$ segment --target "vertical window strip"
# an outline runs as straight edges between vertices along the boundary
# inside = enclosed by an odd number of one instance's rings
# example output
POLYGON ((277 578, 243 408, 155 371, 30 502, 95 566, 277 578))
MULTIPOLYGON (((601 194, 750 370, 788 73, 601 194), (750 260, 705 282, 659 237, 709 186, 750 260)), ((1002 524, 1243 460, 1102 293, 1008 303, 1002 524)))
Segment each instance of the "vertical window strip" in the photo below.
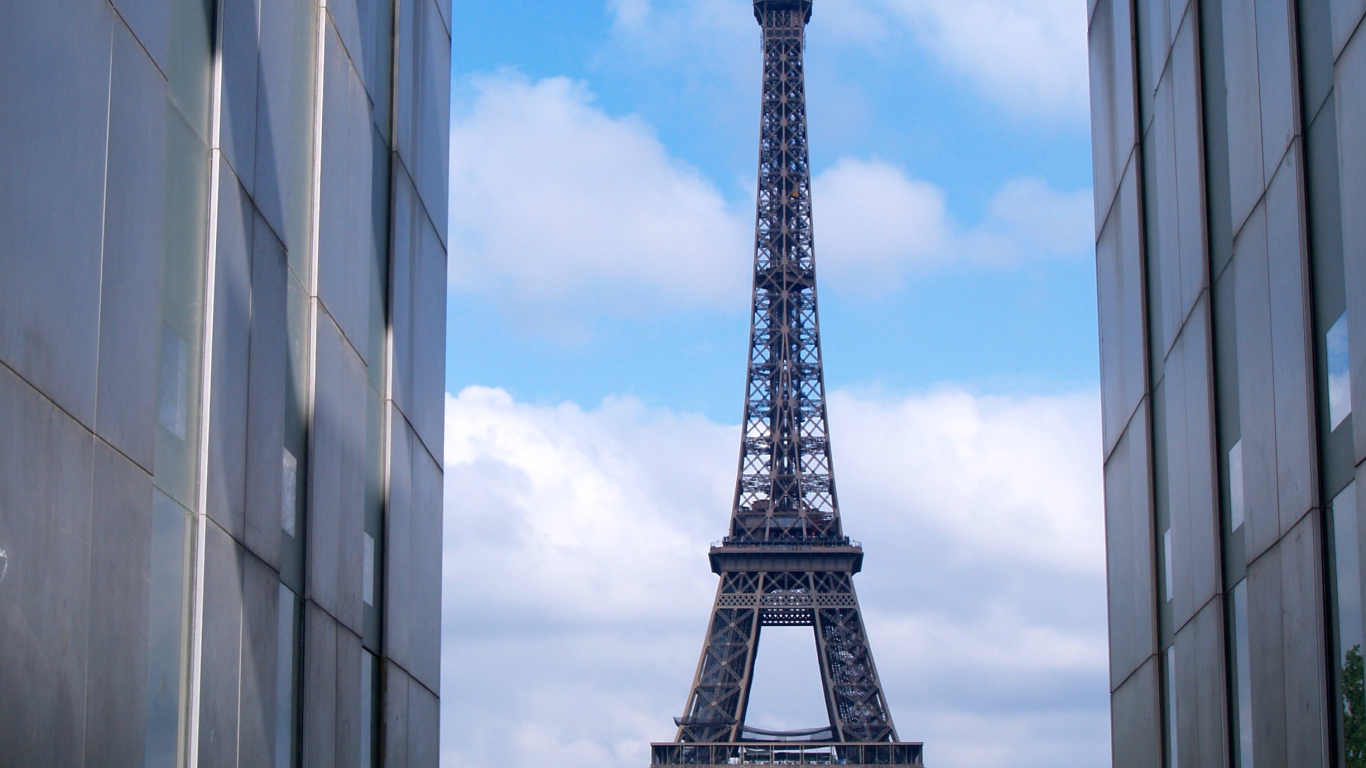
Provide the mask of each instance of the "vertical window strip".
POLYGON ((1230 644, 1230 701, 1231 732, 1234 749, 1234 768, 1253 768, 1254 762, 1252 731, 1252 715, 1249 630, 1245 579, 1234 586, 1229 607, 1230 616, 1229 625, 1232 636, 1230 644))
POLYGON ((1176 688, 1176 679, 1177 671, 1175 645, 1167 649, 1165 656, 1165 672, 1164 679, 1166 708, 1165 729, 1167 753, 1167 768, 1179 768, 1178 737, 1178 714, 1176 688))
POLYGON ((1170 603, 1173 599, 1173 564, 1172 541, 1172 530, 1168 527, 1163 534, 1162 545, 1162 554, 1164 573, 1164 577, 1165 601, 1170 603))
POLYGON ((275 743, 274 768, 293 768, 297 763, 297 748, 298 666, 297 662, 299 644, 298 621, 299 611, 297 599, 293 591, 281 583, 279 589, 279 608, 277 658, 275 743))
POLYGON ((1351 483, 1329 505, 1329 528, 1331 539, 1332 566, 1330 570, 1333 614, 1335 629, 1337 694, 1338 702, 1339 758, 1344 768, 1357 768, 1366 764, 1366 682, 1363 678, 1363 637, 1361 543, 1355 484, 1351 483))
POLYGON ((1237 530, 1243 525, 1245 518, 1244 477, 1242 447, 1240 438, 1228 452, 1230 513, 1230 530, 1237 530))
POLYGON ((1347 318, 1345 310, 1327 332, 1325 341, 1327 368, 1330 429, 1335 430, 1347 419, 1352 410, 1351 375, 1349 357, 1349 344, 1347 318))

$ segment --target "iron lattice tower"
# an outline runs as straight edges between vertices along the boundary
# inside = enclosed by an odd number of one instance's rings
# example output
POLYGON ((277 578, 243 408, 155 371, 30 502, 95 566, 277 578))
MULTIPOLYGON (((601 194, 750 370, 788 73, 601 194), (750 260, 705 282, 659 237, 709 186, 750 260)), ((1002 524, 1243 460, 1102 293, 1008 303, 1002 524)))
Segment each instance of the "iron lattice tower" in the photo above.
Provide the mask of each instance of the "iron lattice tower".
POLYGON ((751 337, 743 434, 730 529, 724 540, 710 549, 710 564, 720 581, 702 654, 674 742, 651 745, 653 764, 823 763, 920 765, 921 744, 898 742, 869 647, 851 577, 862 568, 863 548, 843 534, 829 446, 817 308, 803 64, 805 26, 811 16, 812 0, 754 0, 754 12, 763 32, 764 65, 751 337), (766 626, 813 626, 829 724, 815 728, 782 732, 746 727, 745 719, 761 629, 766 626))

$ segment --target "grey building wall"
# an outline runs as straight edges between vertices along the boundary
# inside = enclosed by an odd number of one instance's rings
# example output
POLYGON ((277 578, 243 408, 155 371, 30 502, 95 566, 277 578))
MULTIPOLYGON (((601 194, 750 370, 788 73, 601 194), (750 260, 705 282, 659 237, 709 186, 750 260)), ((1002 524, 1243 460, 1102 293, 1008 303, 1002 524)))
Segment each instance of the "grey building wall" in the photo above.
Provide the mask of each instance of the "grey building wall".
POLYGON ((1210 766, 1343 766, 1360 764, 1366 740, 1361 674, 1363 494, 1355 492, 1366 454, 1366 409, 1351 407, 1366 400, 1366 33, 1360 29, 1366 4, 1356 0, 1093 0, 1088 5, 1104 434, 1113 740, 1115 768, 1210 766))
POLYGON ((450 38, 450 0, 0 0, 0 402, 0 767, 77 766, 436 766, 438 755, 443 407, 450 38))

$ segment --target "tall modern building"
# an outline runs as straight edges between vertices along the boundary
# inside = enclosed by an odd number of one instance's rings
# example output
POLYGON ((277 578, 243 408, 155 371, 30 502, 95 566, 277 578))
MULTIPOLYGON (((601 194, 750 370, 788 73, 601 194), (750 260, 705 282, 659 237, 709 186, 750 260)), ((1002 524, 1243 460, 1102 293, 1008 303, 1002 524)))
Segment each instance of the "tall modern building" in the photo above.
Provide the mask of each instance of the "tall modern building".
POLYGON ((1089 19, 1104 433, 1114 765, 1118 768, 1361 766, 1366 758, 1366 699, 1362 696, 1364 492, 1353 481, 1366 478, 1366 417, 1353 400, 1366 401, 1366 41, 1361 0, 1090 0, 1089 19))
POLYGON ((0 0, 0 767, 144 766, 148 768, 436 766, 437 761, 450 12, 447 0, 0 0))

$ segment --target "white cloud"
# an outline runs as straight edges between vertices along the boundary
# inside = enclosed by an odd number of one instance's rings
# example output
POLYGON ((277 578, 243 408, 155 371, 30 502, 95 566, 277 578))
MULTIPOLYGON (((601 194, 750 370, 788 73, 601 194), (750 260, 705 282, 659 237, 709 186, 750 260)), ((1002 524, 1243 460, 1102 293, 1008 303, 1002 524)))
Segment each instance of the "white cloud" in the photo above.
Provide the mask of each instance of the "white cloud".
MULTIPOLYGON (((614 118, 596 107, 584 83, 553 77, 533 83, 511 72, 475 79, 476 97, 468 114, 453 121, 451 162, 451 282, 457 288, 496 297, 519 315, 552 327, 584 323, 602 315, 700 306, 743 307, 752 255, 752 197, 732 206, 702 174, 670 155, 647 123, 636 117, 614 118)), ((1037 178, 1008 180, 975 226, 965 226, 952 217, 944 190, 884 162, 845 157, 813 180, 818 262, 833 291, 879 292, 895 286, 907 272, 950 265, 1000 267, 1040 258, 1076 257, 1090 252, 1092 199, 1089 191, 1059 193, 1037 178)))
MULTIPOLYGON (((815 9, 812 25, 838 45, 866 47, 884 45, 905 33, 943 66, 964 76, 985 96, 1016 115, 1085 119, 1089 102, 1086 0, 821 0, 815 9)), ((750 0, 610 0, 616 33, 650 43, 641 49, 697 52, 702 47, 716 52, 713 58, 734 67, 743 63, 729 54, 741 33, 757 37, 750 15, 750 0)))
POLYGON ((882 162, 845 158, 813 180, 813 200, 818 264, 838 279, 860 275, 872 282, 881 282, 900 273, 905 264, 942 262, 948 258, 952 235, 944 190, 928 182, 909 178, 897 168, 882 162))
POLYGON ((818 263, 837 288, 880 289, 894 286, 906 272, 951 264, 966 266, 1010 266, 1030 260, 1080 257, 1090 253, 1092 225, 1092 196, 1089 189, 1061 194, 1040 179, 1022 178, 1007 181, 988 206, 986 216, 974 227, 965 227, 950 215, 945 192, 934 184, 907 176, 902 170, 882 161, 844 158, 813 179, 813 201, 818 263))
MULTIPOLYGON (((693 672, 716 583, 705 562, 705 547, 724 532, 732 492, 739 428, 622 399, 609 399, 596 409, 520 403, 498 389, 470 388, 447 400, 443 765, 465 768, 526 768, 551 762, 571 768, 637 768, 648 760, 647 742, 670 739, 693 672)), ((926 741, 928 755, 939 768, 1109 764, 1098 396, 1092 393, 1063 396, 981 397, 950 388, 910 397, 834 391, 830 403, 836 467, 847 531, 864 542, 869 557, 857 583, 880 671, 902 739, 926 741)), ((782 701, 781 691, 756 692, 756 703, 782 701)), ((778 723, 783 714, 755 710, 752 717, 778 723)), ((781 642, 764 648, 782 654, 781 642)))
POLYGON ((614 118, 596 107, 585 85, 559 76, 533 83, 514 73, 476 78, 477 96, 468 115, 453 120, 451 158, 452 283, 459 286, 491 291, 525 305, 593 292, 598 304, 637 307, 659 302, 732 301, 742 294, 750 235, 713 185, 692 168, 670 156, 647 123, 636 117, 614 118))
POLYGON ((878 6, 906 25, 929 50, 945 64, 967 75, 989 96, 1017 113, 1039 115, 1061 114, 1084 119, 1089 101, 1086 0, 853 0, 878 6))

